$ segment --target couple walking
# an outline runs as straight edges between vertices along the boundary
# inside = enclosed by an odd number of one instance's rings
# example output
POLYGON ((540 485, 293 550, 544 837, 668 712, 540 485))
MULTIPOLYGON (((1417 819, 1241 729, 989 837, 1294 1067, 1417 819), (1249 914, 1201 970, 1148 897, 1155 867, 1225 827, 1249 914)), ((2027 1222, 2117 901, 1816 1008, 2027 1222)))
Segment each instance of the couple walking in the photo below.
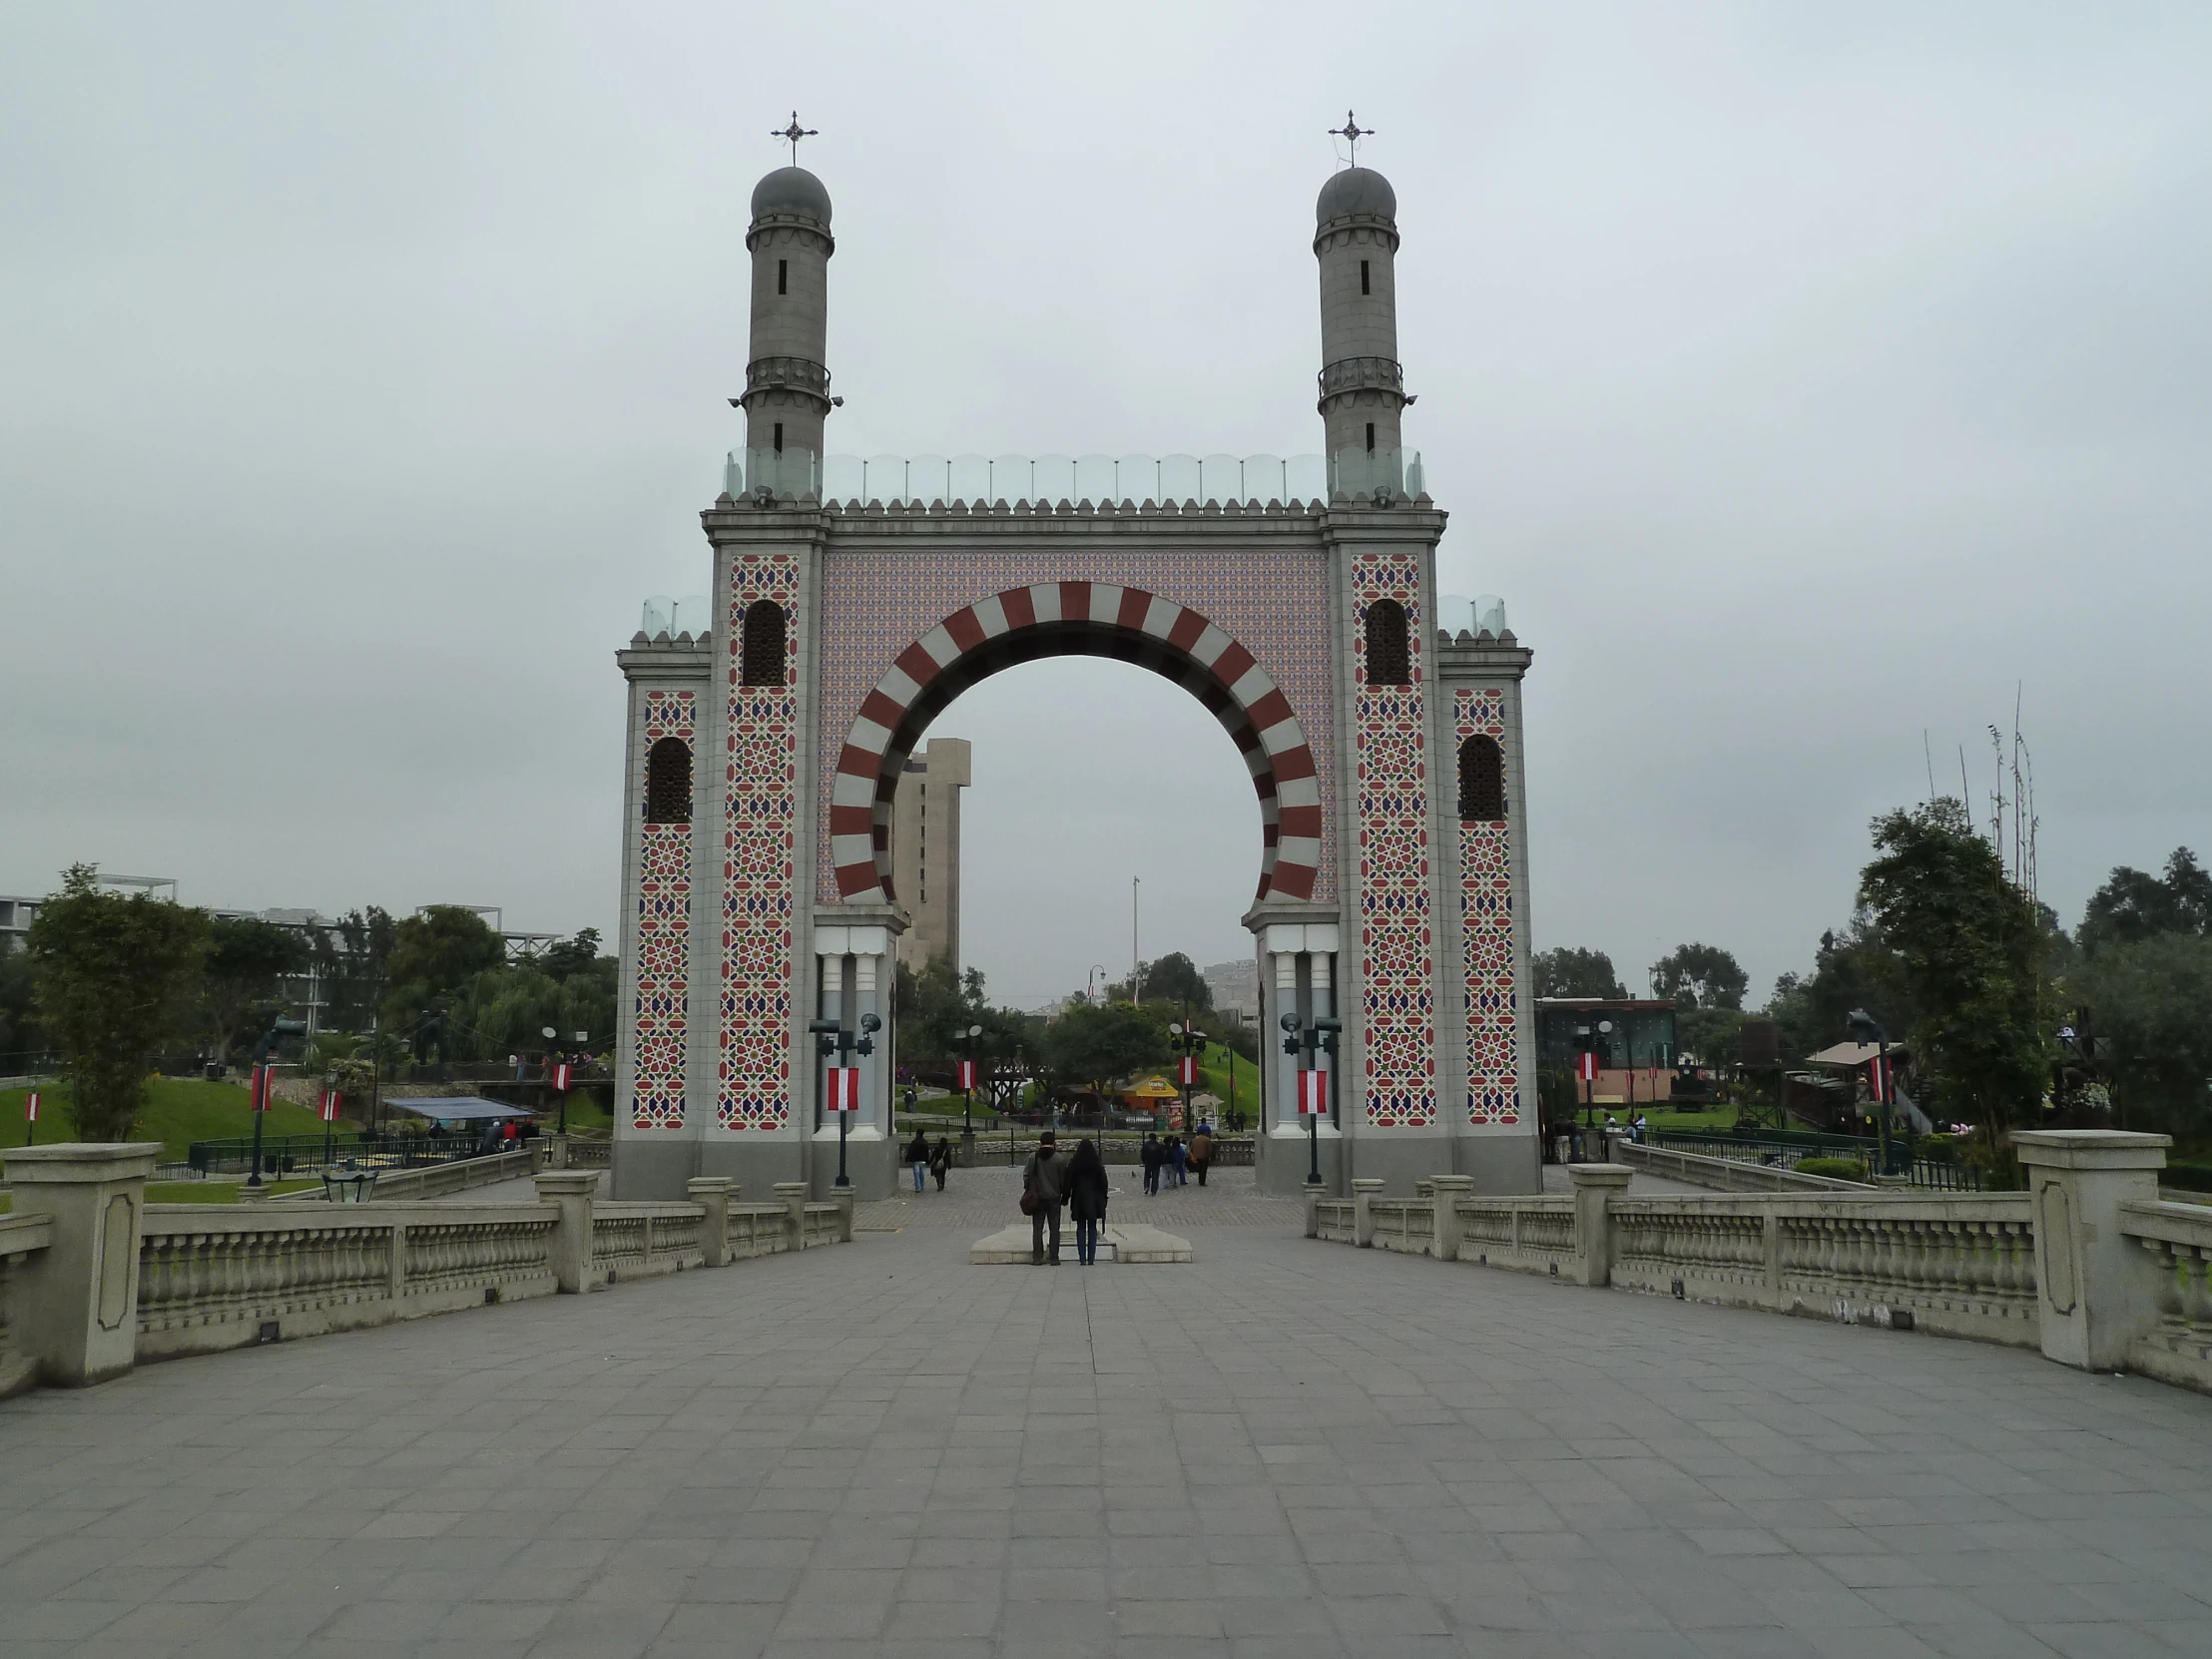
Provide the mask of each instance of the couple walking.
POLYGON ((1071 1156, 1059 1157, 1054 1130, 1046 1129, 1040 1134, 1038 1148, 1024 1166, 1021 1208, 1032 1220, 1032 1265, 1059 1265, 1061 1207, 1065 1204, 1074 1219, 1079 1266, 1094 1266, 1107 1207, 1108 1187, 1105 1167, 1096 1142, 1086 1137, 1071 1156))
POLYGON ((925 1174, 934 1177, 937 1190, 943 1191, 952 1156, 948 1137, 941 1135, 933 1147, 925 1133, 917 1129, 913 1139, 903 1150, 903 1157, 911 1171, 914 1192, 921 1193, 924 1189, 925 1174))

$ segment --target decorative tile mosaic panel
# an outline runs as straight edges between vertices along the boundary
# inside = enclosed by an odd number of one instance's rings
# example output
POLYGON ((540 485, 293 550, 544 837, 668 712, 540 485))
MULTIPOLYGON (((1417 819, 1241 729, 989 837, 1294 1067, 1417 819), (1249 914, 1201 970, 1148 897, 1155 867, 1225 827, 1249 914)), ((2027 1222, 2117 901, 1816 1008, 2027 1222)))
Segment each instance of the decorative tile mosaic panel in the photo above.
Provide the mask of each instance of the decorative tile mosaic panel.
POLYGON ((1418 560, 1409 555, 1372 553, 1359 556, 1351 566, 1354 602, 1353 635, 1357 881, 1365 1039, 1364 1109, 1367 1125, 1378 1128, 1428 1127, 1436 1118, 1435 1005, 1431 961, 1433 937, 1424 717, 1425 645, 1418 560), (1382 599, 1393 600, 1406 611, 1411 683, 1405 686, 1369 685, 1363 641, 1368 607, 1382 599))
MULTIPOLYGON (((728 675, 729 731, 725 799, 721 987, 716 1121, 729 1131, 783 1129, 791 1119, 791 1056, 798 754, 797 681, 801 653, 794 648, 787 655, 782 685, 743 687, 735 654, 723 653, 728 675)), ((740 639, 744 609, 761 598, 784 607, 791 642, 805 637, 796 609, 800 564, 789 554, 746 554, 733 559, 726 640, 740 639)))
MULTIPOLYGON (((1309 743, 1322 787, 1321 858, 1313 898, 1327 902, 1336 897, 1333 699, 1331 694, 1329 555, 1317 545, 1261 551, 1056 549, 1045 547, 1000 551, 883 550, 835 544, 822 563, 823 661, 817 731, 821 766, 817 864, 821 898, 837 899, 830 835, 834 760, 868 692, 909 646, 951 614, 1005 590, 1040 582, 1085 581, 1139 588, 1202 613, 1246 647, 1286 695, 1309 743)), ((1217 753, 1221 765, 1242 765, 1226 744, 1217 753)))
MULTIPOLYGON (((638 907, 636 937, 632 1109, 632 1127, 642 1130, 683 1128, 685 1115, 693 825, 687 823, 640 825, 638 907)), ((646 692, 640 766, 655 743, 672 736, 696 751, 696 695, 688 691, 653 690, 646 692)))
MULTIPOLYGON (((1515 1127, 1521 1122, 1517 1047, 1518 1025, 1515 1001, 1515 926, 1509 822, 1460 822, 1458 827, 1463 965, 1466 988, 1467 1122, 1480 1128, 1515 1127)), ((1485 734, 1503 746, 1506 738, 1502 692, 1459 688, 1454 703, 1454 753, 1472 737, 1485 734)))

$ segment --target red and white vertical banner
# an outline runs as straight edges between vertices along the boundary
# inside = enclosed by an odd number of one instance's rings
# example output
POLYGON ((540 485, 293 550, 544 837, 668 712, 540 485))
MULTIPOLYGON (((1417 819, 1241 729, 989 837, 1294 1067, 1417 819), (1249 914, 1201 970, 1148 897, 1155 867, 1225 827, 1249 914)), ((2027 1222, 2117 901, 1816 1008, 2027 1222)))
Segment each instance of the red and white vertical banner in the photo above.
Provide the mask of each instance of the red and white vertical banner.
POLYGON ((832 1112, 856 1112, 859 1108, 859 1067, 833 1067, 827 1070, 826 1110, 832 1112))
POLYGON ((1598 1071, 1597 1056, 1594 1050, 1583 1050, 1578 1057, 1577 1066, 1577 1078, 1583 1082, 1594 1083, 1598 1071))
POLYGON ((977 1082, 977 1063, 971 1059, 959 1059, 955 1064, 957 1087, 963 1091, 972 1091, 977 1082))
POLYGON ((1179 1084, 1186 1087, 1195 1086, 1199 1081, 1198 1062, 1195 1056, 1185 1055, 1179 1059, 1179 1084))
POLYGON ((337 1116, 340 1094, 337 1090, 325 1090, 320 1097, 320 1120, 326 1123, 334 1122, 337 1116))
POLYGON ((565 1093, 571 1088, 571 1066, 565 1062, 554 1066, 552 1074, 552 1084, 555 1089, 565 1093))
POLYGON ((250 1104, 254 1112, 268 1112, 273 1103, 274 1065, 257 1065, 253 1071, 250 1104))
POLYGON ((39 1091, 33 1090, 28 1093, 26 1099, 26 1122, 34 1124, 39 1122, 41 1098, 39 1091))
POLYGON ((1328 1108, 1328 1071, 1321 1069, 1302 1069, 1297 1072, 1297 1111, 1300 1116, 1315 1116, 1326 1115, 1328 1108))
POLYGON ((1879 1104, 1889 1100, 1889 1078, 1890 1064, 1885 1057, 1878 1056, 1868 1062, 1872 1099, 1879 1104))

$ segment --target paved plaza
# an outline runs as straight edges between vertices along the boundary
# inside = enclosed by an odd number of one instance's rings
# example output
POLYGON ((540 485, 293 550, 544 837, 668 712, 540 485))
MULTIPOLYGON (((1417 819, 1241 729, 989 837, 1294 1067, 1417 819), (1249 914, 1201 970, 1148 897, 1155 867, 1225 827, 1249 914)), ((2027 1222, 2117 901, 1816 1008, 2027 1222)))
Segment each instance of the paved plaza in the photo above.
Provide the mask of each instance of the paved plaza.
POLYGON ((1115 1207, 1193 1238, 1192 1267, 968 1268, 966 1206, 1007 1214, 981 1170, 944 1198, 867 1208, 856 1244, 359 1333, 148 1367, 109 1385, 0 1402, 0 1655, 591 1656, 2124 1656, 2212 1651, 2212 1400, 2145 1381, 2076 1374, 2029 1353, 1678 1303, 1304 1241, 1293 1204, 1254 1196, 1248 1180, 1115 1207))

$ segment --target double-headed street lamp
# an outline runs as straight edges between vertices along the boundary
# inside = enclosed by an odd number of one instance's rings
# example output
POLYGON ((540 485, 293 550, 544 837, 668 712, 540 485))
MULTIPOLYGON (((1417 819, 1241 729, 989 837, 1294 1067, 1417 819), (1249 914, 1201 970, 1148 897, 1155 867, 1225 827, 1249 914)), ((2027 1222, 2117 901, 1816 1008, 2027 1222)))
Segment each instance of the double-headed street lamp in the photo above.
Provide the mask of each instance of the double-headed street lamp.
POLYGON ((1196 1060, 1205 1054, 1208 1038, 1193 1025, 1172 1021, 1168 1028, 1170 1050, 1178 1055, 1178 1086, 1183 1108, 1184 1127, 1187 1133, 1195 1127, 1191 1109, 1191 1081, 1185 1077, 1196 1078, 1196 1060))
POLYGON ((955 1040, 966 1049, 962 1072, 963 1090, 963 1144, 972 1155, 973 1136, 972 1117, 972 1095, 976 1072, 975 1045, 985 1029, 979 1024, 973 1024, 964 1032, 955 1034, 955 1040))
MULTIPOLYGON (((1308 1086, 1302 1076, 1310 1072, 1328 1081, 1313 1086, 1335 1089, 1335 1067, 1321 1068, 1316 1063, 1317 1053, 1336 1054, 1342 1022, 1333 1018, 1322 1018, 1303 1024, 1295 1011, 1286 1011, 1279 1020, 1284 1033, 1283 1052, 1303 1058, 1301 1091, 1308 1086)), ((1318 1155, 1318 1126, 1323 1107, 1335 1105, 1333 1100, 1302 1098, 1298 1102, 1300 1113, 1308 1117, 1310 1142, 1310 1169, 1306 1185, 1313 1190, 1322 1186, 1318 1155)))
MULTIPOLYGON (((816 1036, 818 1053, 824 1060, 842 1059, 848 1054, 871 1055, 874 1047, 872 1034, 881 1027, 880 1017, 872 1012, 861 1014, 858 1035, 835 1019, 813 1019, 808 1029, 816 1036)), ((846 1166, 846 1148, 849 1119, 857 1104, 856 1096, 849 1105, 838 1108, 838 1167, 833 1186, 839 1190, 851 1187, 846 1166)), ((827 1097, 829 1067, 823 1066, 823 1088, 827 1097)))

